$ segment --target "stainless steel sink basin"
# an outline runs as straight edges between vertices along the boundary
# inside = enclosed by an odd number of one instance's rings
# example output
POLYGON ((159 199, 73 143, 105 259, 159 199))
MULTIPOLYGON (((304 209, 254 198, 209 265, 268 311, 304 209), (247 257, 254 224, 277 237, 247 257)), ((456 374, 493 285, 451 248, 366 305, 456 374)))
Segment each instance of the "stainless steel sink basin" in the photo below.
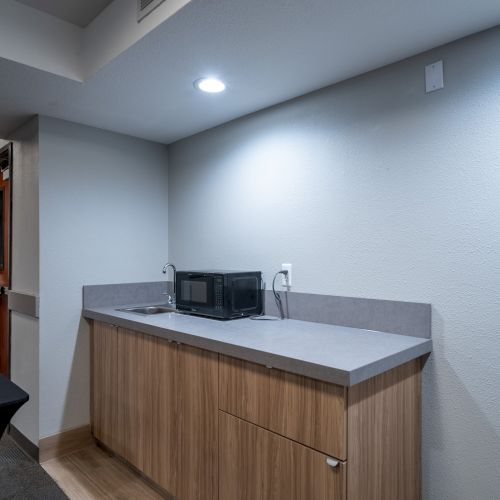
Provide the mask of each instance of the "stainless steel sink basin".
POLYGON ((164 313, 176 312, 176 309, 174 307, 163 305, 156 305, 158 306, 153 306, 135 307, 118 309, 118 311, 130 312, 138 314, 147 315, 161 314, 164 313))

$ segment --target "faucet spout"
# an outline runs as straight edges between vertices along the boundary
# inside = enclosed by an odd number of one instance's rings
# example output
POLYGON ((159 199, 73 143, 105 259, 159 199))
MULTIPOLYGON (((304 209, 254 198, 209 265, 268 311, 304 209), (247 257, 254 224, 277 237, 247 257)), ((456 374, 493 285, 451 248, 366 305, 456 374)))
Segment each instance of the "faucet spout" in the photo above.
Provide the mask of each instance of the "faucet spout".
POLYGON ((171 268, 173 272, 173 282, 174 290, 172 294, 173 295, 171 295, 167 293, 168 297, 168 301, 169 305, 174 306, 176 305, 176 268, 174 264, 170 263, 166 263, 163 268, 162 270, 163 274, 167 274, 168 269, 171 268))

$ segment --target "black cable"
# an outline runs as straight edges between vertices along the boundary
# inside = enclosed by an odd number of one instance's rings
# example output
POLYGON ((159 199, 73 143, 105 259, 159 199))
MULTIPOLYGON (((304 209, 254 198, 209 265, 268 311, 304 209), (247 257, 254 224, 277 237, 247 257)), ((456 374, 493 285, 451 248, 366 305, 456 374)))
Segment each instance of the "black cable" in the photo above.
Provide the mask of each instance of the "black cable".
POLYGON ((284 313, 282 301, 280 296, 278 292, 276 291, 275 286, 275 281, 279 274, 287 275, 289 271, 287 271, 281 270, 283 271, 278 271, 275 275, 273 279, 272 286, 273 296, 274 294, 276 304, 280 315, 280 319, 283 320, 285 316, 284 317, 284 313))
MULTIPOLYGON (((281 270, 276 273, 273 279, 272 284, 272 290, 275 300, 277 308, 279 313, 279 319, 281 320, 285 319, 282 301, 280 296, 275 287, 275 282, 278 275, 282 274, 286 276, 288 275, 288 270, 281 270)), ((266 316, 251 316, 250 319, 255 320, 276 320, 277 318, 266 316)))
POLYGON ((278 319, 285 319, 285 314, 283 310, 283 303, 281 300, 280 294, 276 291, 276 279, 280 273, 288 277, 288 270, 283 270, 278 272, 274 275, 273 282, 273 291, 274 299, 276 303, 280 317, 276 318, 272 316, 266 316, 262 315, 258 316, 250 316, 250 319, 264 321, 275 321, 278 319))

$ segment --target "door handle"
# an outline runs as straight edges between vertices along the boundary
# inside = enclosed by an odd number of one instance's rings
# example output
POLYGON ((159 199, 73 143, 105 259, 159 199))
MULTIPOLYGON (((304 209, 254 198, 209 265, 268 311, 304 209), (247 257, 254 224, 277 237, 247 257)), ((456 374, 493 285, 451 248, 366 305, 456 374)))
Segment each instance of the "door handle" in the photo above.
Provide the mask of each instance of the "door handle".
POLYGON ((341 463, 340 461, 330 457, 327 457, 326 462, 330 467, 334 468, 338 467, 341 463))

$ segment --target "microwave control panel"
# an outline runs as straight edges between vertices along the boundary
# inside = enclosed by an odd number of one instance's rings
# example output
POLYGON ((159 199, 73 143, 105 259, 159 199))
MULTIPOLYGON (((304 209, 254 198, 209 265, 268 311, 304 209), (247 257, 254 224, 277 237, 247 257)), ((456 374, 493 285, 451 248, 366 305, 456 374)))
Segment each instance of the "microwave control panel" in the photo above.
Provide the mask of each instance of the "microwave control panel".
POLYGON ((218 276, 215 280, 215 305, 216 309, 223 309, 224 303, 224 280, 222 276, 218 276))

